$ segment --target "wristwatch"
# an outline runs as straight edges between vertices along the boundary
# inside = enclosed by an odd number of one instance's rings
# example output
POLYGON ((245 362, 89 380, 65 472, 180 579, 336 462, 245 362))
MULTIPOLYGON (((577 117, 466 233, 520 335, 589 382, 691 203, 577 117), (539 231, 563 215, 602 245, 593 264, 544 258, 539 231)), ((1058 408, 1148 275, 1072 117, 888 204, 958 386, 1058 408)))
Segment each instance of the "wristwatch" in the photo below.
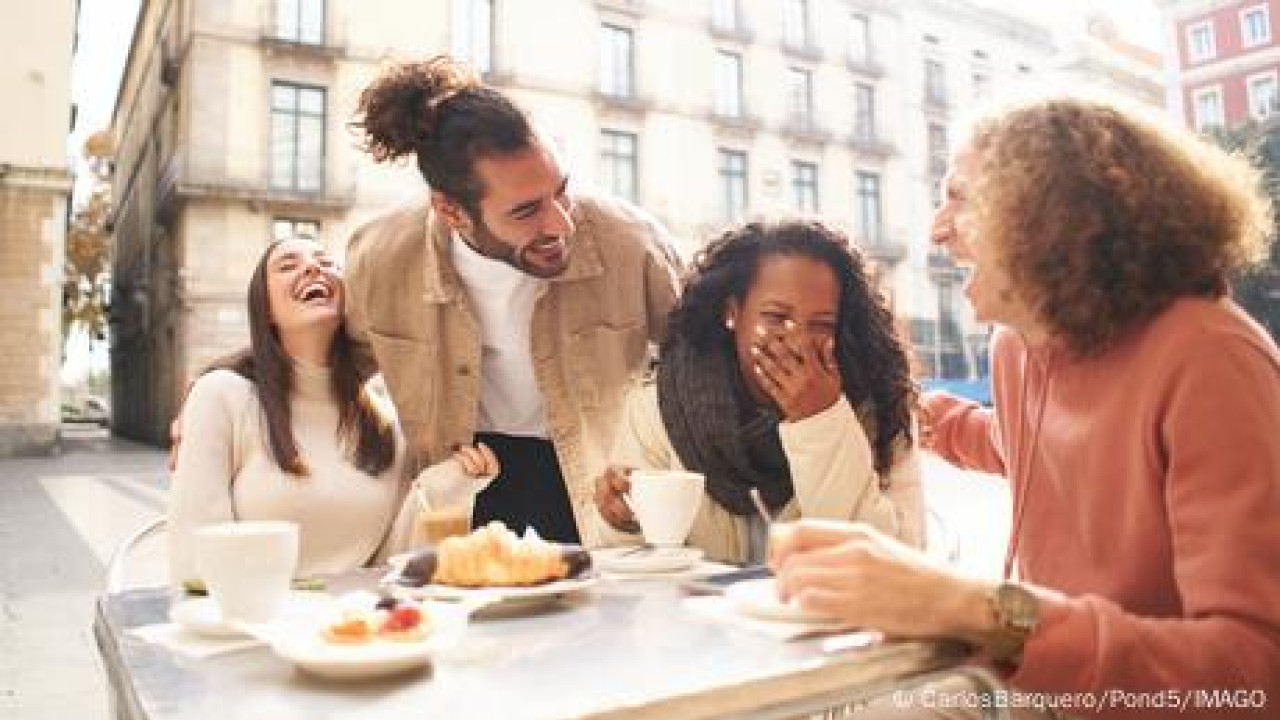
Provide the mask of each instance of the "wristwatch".
POLYGON ((1014 669, 1020 664, 1023 648, 1027 639, 1039 622, 1039 604, 1035 595, 1022 585, 1011 581, 1002 581, 991 590, 987 597, 996 619, 996 627, 986 640, 984 649, 986 654, 997 667, 1008 670, 1014 669))

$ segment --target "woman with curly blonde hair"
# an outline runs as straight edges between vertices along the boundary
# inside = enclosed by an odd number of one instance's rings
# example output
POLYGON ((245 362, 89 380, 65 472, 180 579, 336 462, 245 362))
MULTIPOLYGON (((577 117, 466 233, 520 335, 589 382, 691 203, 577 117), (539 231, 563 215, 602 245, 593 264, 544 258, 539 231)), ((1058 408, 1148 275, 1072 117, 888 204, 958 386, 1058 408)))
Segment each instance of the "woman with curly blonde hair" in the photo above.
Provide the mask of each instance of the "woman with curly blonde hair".
MULTIPOLYGON (((1256 168, 1202 140, 1101 102, 1059 97, 1023 103, 978 121, 955 157, 933 228, 934 241, 974 267, 966 292, 979 320, 997 325, 992 342, 993 410, 942 394, 926 397, 933 449, 957 464, 1004 475, 1013 487, 1013 522, 1003 580, 974 580, 926 565, 918 556, 869 530, 800 527, 775 546, 781 589, 804 605, 903 636, 955 636, 971 641, 1017 690, 1050 693, 1125 692, 1146 700, 1162 692, 1244 687, 1280 699, 1280 572, 1280 357, 1273 342, 1229 297, 1228 279, 1266 249, 1272 219, 1256 168)), ((1144 708, 1116 707, 1126 717, 1163 717, 1169 710, 1148 702, 1144 708)), ((1190 705, 1185 716, 1214 717, 1221 710, 1190 705)), ((1070 714, 1106 714, 1098 707, 1076 703, 1070 714)))

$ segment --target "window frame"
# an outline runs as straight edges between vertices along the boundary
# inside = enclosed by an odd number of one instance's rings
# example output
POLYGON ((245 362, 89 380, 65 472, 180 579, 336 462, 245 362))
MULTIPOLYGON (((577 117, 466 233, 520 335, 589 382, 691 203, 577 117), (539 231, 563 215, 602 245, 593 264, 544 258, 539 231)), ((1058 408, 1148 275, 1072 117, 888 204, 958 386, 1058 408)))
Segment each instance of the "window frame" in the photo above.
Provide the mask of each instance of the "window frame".
POLYGON ((1211 60, 1217 56, 1216 39, 1216 31, 1212 17, 1197 22, 1188 24, 1185 29, 1185 37, 1188 61, 1192 63, 1198 63, 1211 60), (1198 30, 1204 30, 1206 40, 1204 53, 1197 53, 1197 45, 1194 39, 1198 30))
POLYGON ((329 110, 328 87, 278 79, 271 79, 269 86, 268 110, 270 163, 268 170, 268 186, 274 190, 306 194, 319 194, 324 192, 326 183, 329 110), (315 187, 304 187, 302 180, 303 150, 301 141, 304 118, 319 119, 319 146, 316 161, 315 187), (276 143, 276 122, 279 115, 292 116, 292 152, 289 162, 289 184, 277 183, 279 156, 276 143), (307 91, 320 93, 321 110, 318 114, 303 110, 302 94, 307 91), (276 93, 279 88, 293 91, 294 102, 292 108, 277 108, 276 93))
POLYGON ((721 147, 717 149, 717 172, 721 187, 721 212, 723 220, 730 223, 742 221, 745 217, 750 203, 749 178, 749 158, 746 151, 733 148, 721 147), (735 207, 735 190, 740 190, 740 207, 735 207), (732 167, 733 161, 738 161, 739 167, 732 167))
POLYGON ((818 214, 821 210, 820 193, 820 171, 819 164, 815 161, 792 159, 791 164, 791 181, 793 206, 798 213, 818 214), (812 203, 806 203, 806 194, 812 203))
POLYGON ((615 98, 636 98, 636 52, 635 29, 627 25, 606 21, 599 24, 600 32, 599 36, 600 45, 597 89, 603 95, 615 98), (625 38, 624 51, 620 56, 616 51, 618 46, 610 41, 616 38, 625 38), (621 56, 624 68, 619 69, 613 66, 621 56), (621 87, 616 87, 615 82, 621 80, 621 87))
POLYGON ((1197 131, 1203 131, 1211 127, 1224 127, 1226 122, 1223 90, 1220 84, 1214 84, 1192 89, 1192 108, 1193 122, 1197 131), (1201 106, 1201 98, 1211 96, 1216 97, 1217 109, 1217 115, 1216 122, 1210 123, 1205 122, 1200 112, 1201 106))
POLYGON ((328 10, 326 0, 275 0, 275 39, 303 45, 324 45, 326 36, 328 10), (305 12, 309 6, 319 10, 319 23, 314 29, 315 37, 305 36, 304 29, 312 29, 308 26, 304 27, 305 12), (288 22, 294 23, 293 32, 288 32, 288 22), (292 8, 292 18, 286 18, 292 8))
POLYGON ((713 106, 716 114, 722 117, 741 118, 745 113, 743 56, 740 52, 719 48, 715 50, 714 72, 713 106), (722 84, 723 76, 721 71, 727 71, 731 66, 734 74, 734 87, 728 88, 722 84), (730 93, 727 97, 724 92, 730 93))
POLYGON ((1280 113, 1280 73, 1276 69, 1248 75, 1245 80, 1246 95, 1249 105, 1249 115, 1256 120, 1261 121, 1276 114, 1280 113), (1262 112, 1256 112, 1257 105, 1254 89, 1258 81, 1270 81, 1272 88, 1272 101, 1270 107, 1262 112))
POLYGON ((599 157, 602 168, 607 169, 609 185, 606 189, 612 194, 634 204, 639 203, 639 136, 636 132, 614 128, 602 128, 600 132, 600 148, 599 157), (629 192, 619 192, 618 181, 620 175, 618 171, 623 164, 627 165, 629 192), (620 150, 620 141, 630 143, 629 153, 620 150))
POLYGON ((860 241, 870 247, 884 243, 884 199, 883 176, 879 173, 858 168, 855 172, 855 192, 857 199, 858 216, 856 220, 860 241), (874 180, 874 194, 868 192, 867 180, 874 180), (874 208, 874 222, 871 222, 871 216, 867 211, 868 207, 874 208), (869 205, 869 200, 874 197, 874 203, 869 205))
POLYGON ((494 68, 494 50, 496 42, 496 7, 495 0, 453 0, 451 5, 450 32, 450 46, 455 57, 463 61, 476 71, 482 73, 491 73, 494 68), (481 41, 479 52, 477 48, 477 40, 481 41))
POLYGON ((1272 35, 1269 14, 1269 4, 1262 3, 1240 9, 1238 14, 1240 26, 1242 48, 1252 48, 1271 43, 1272 35), (1261 14, 1263 23, 1263 37, 1251 39, 1250 34, 1249 17, 1255 14, 1261 14))

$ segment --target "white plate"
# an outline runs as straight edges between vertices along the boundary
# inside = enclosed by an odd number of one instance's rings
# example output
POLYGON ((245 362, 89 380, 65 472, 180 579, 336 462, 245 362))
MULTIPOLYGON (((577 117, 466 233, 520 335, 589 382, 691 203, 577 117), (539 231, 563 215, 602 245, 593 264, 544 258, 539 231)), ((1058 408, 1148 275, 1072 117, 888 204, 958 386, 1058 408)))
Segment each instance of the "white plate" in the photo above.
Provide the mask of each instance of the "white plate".
POLYGON ((700 548, 688 547, 677 547, 648 546, 644 547, 612 548, 596 551, 593 560, 600 570, 608 572, 641 574, 674 572, 688 569, 700 562, 704 554, 700 548))
POLYGON ((804 623, 827 624, 838 624, 842 621, 835 618, 803 611, 794 600, 783 603, 778 597, 774 578, 764 578, 736 582, 726 587, 724 595, 737 611, 760 619, 804 623))
POLYGON ((426 598, 459 601, 486 599, 497 601, 520 599, 543 599, 552 600, 568 594, 578 592, 590 587, 598 581, 598 576, 589 574, 580 577, 529 586, 494 586, 473 588, 434 584, 417 587, 394 585, 397 590, 410 597, 426 598))
MULTIPOLYGON (((180 600, 172 604, 169 611, 169 620, 186 631, 206 637, 232 637, 246 635, 245 624, 224 622, 220 609, 212 597, 194 597, 180 600)), ((292 615, 312 613, 317 608, 330 602, 331 598, 323 593, 294 591, 290 593, 282 613, 292 615)))
POLYGON ((469 618, 466 608, 446 603, 425 602, 422 609, 432 620, 431 629, 423 639, 414 641, 391 641, 379 640, 357 644, 331 643, 323 638, 320 625, 313 621, 295 619, 275 622, 259 633, 276 654, 307 673, 326 678, 347 680, 373 677, 403 672, 428 665, 434 655, 454 647, 464 633, 469 618))

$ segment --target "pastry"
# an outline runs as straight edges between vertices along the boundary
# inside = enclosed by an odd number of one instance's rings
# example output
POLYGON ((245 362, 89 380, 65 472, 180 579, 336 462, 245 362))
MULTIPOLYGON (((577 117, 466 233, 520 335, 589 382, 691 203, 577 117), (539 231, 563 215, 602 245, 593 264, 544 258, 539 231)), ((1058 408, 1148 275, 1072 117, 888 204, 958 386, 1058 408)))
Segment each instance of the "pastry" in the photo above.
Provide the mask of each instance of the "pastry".
POLYGON ((495 521, 466 535, 444 538, 437 547, 418 554, 406 563, 401 573, 401 581, 411 584, 431 583, 461 587, 528 586, 564 579, 582 571, 589 565, 589 555, 579 548, 550 543, 528 531, 523 539, 509 530, 499 521, 495 521))

